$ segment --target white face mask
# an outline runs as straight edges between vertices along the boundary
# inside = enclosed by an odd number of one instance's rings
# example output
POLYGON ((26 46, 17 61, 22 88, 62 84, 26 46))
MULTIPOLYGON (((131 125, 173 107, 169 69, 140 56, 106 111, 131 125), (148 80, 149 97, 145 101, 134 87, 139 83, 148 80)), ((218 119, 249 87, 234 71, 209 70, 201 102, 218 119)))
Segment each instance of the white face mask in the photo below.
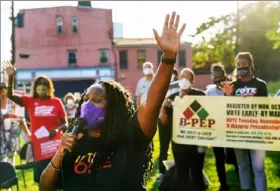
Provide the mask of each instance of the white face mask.
POLYGON ((191 86, 192 85, 189 80, 188 80, 184 78, 183 78, 179 80, 179 85, 180 89, 185 90, 189 89, 191 86))
POLYGON ((144 68, 143 71, 144 75, 149 75, 153 73, 153 69, 151 68, 144 68))
POLYGON ((73 106, 74 104, 74 100, 70 99, 68 99, 66 104, 68 105, 66 106, 73 106))
POLYGON ((175 78, 175 77, 174 73, 171 78, 171 82, 173 82, 175 78))

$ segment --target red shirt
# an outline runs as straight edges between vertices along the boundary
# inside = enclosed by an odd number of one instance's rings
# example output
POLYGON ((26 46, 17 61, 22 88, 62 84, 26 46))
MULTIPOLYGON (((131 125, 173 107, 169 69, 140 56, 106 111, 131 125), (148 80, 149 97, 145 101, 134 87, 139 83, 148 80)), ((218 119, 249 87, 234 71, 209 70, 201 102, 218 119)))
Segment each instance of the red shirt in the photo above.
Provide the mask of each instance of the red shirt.
POLYGON ((30 130, 32 134, 34 137, 33 133, 37 131, 40 127, 45 126, 48 131, 49 131, 61 125, 60 119, 67 117, 65 109, 60 99, 56 97, 55 97, 51 99, 41 100, 41 99, 28 96, 22 96, 22 105, 27 109, 30 119, 31 128, 30 130))
POLYGON ((54 138, 50 139, 47 133, 51 130, 61 125, 60 119, 65 118, 66 116, 66 112, 62 103, 59 98, 55 97, 50 99, 42 100, 41 99, 28 96, 22 96, 22 106, 26 108, 29 114, 31 127, 30 129, 31 133, 31 142, 33 143, 34 159, 36 161, 40 161, 46 159, 52 158, 55 153, 56 153, 58 145, 60 144, 60 140, 62 135, 62 131, 58 132, 54 138), (44 128, 43 133, 41 132, 44 128))

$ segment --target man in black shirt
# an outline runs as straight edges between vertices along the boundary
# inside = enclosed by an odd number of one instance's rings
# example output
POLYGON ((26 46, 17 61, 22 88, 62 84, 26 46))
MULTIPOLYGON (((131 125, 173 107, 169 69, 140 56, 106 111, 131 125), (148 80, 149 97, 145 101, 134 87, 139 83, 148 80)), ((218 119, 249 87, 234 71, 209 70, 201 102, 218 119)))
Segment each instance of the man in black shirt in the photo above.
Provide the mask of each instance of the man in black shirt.
MULTIPOLYGON (((176 168, 177 175, 176 182, 177 191, 183 191, 187 190, 192 191, 202 191, 206 190, 204 181, 203 176, 203 168, 204 162, 205 152, 200 152, 199 146, 191 145, 183 145, 172 142, 172 147, 176 168)), ((181 70, 179 78, 179 83, 180 91, 175 94, 173 94, 171 99, 173 99, 177 96, 183 97, 189 95, 196 95, 205 96, 205 93, 201 90, 193 88, 192 85, 194 81, 194 74, 192 70, 188 68, 181 70)), ((173 116, 172 117, 173 109, 172 102, 169 98, 164 103, 161 111, 160 118, 162 124, 172 124, 173 116)), ((169 126, 172 127, 172 125, 169 126)))
MULTIPOLYGON (((178 32, 179 18, 174 11, 171 17, 167 14, 164 24, 163 32, 161 37, 154 29, 154 34, 158 45, 163 51, 162 59, 160 64, 148 91, 147 101, 136 110, 129 94, 120 84, 114 81, 101 81, 90 86, 86 93, 88 101, 84 102, 84 95, 79 103, 74 122, 78 122, 78 118, 82 118, 86 120, 86 124, 82 126, 83 130, 77 135, 74 133, 65 133, 62 138, 58 151, 42 174, 40 181, 40 191, 47 191, 54 190, 60 179, 65 191, 142 191, 146 190, 144 186, 148 174, 152 169, 152 154, 151 141, 157 129, 157 123, 161 106, 168 88, 176 59, 177 53, 180 47, 180 39, 185 27, 185 23, 178 32), (64 150, 71 151, 68 154, 64 155, 64 150)), ((71 124, 69 129, 73 128, 73 124, 71 124)))
MULTIPOLYGON (((268 97, 267 84, 262 80, 254 76, 255 71, 253 57, 249 52, 240 52, 236 57, 236 66, 238 79, 231 84, 223 82, 220 86, 227 96, 244 96, 242 97, 250 96, 268 97)), ((250 180, 251 176, 249 156, 250 156, 255 180, 255 186, 257 191, 267 191, 267 183, 265 171, 265 151, 263 150, 234 149, 239 167, 239 172, 241 188, 244 191, 249 191, 251 188, 250 180)))
MULTIPOLYGON (((159 140, 160 151, 159 156, 159 162, 158 160, 159 166, 159 174, 156 180, 157 182, 161 182, 162 179, 165 173, 165 167, 163 163, 164 160, 167 160, 169 146, 171 139, 172 124, 168 123, 169 124, 163 124, 162 125, 161 120, 158 120, 159 140)), ((170 83, 169 89, 166 96, 168 96, 173 102, 177 92, 179 92, 178 77, 178 73, 177 69, 174 68, 171 80, 171 85, 170 83)))

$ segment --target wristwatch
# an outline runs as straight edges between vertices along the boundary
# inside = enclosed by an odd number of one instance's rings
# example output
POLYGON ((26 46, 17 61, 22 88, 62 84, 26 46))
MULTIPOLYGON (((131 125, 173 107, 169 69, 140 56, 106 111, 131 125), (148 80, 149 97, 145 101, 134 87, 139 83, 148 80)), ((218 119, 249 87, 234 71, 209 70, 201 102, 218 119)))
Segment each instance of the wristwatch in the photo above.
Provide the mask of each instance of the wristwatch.
POLYGON ((167 59, 162 56, 161 57, 161 63, 165 64, 169 64, 174 65, 176 62, 176 58, 174 59, 167 59))

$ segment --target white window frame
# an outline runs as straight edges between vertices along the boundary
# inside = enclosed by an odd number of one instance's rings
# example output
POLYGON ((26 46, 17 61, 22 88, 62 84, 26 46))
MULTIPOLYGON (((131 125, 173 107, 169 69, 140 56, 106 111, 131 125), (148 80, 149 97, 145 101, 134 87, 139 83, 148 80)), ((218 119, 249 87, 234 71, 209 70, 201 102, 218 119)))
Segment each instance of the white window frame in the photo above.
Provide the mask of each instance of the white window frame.
POLYGON ((63 18, 61 16, 57 16, 59 17, 56 17, 56 29, 57 33, 62 33, 64 32, 64 29, 63 24, 64 26, 63 22, 63 18), (62 31, 60 32, 58 30, 59 27, 61 27, 62 31))

